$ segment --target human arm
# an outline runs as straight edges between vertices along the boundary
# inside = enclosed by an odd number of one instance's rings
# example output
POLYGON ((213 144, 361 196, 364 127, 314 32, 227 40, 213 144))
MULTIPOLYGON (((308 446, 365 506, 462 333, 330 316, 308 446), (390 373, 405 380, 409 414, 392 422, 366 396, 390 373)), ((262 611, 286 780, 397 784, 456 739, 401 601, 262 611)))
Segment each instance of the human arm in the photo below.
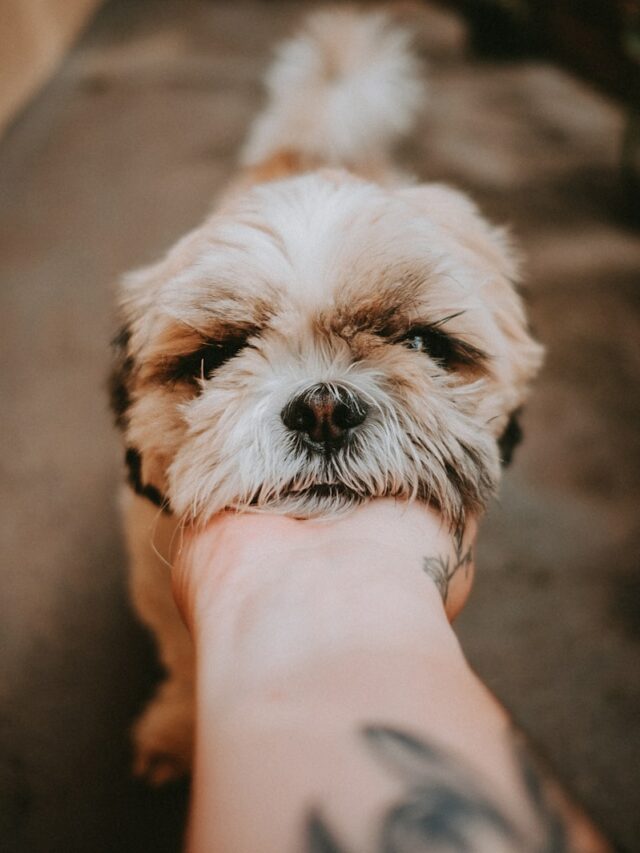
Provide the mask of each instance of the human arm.
POLYGON ((471 530, 453 535, 433 509, 387 501, 369 503, 348 517, 330 522, 297 521, 267 516, 227 515, 216 518, 205 530, 187 537, 174 572, 174 590, 196 643, 198 677, 196 755, 190 838, 191 853, 252 853, 446 850, 499 851, 516 850, 607 850, 590 825, 534 764, 504 711, 468 667, 448 620, 464 605, 472 579, 471 530))

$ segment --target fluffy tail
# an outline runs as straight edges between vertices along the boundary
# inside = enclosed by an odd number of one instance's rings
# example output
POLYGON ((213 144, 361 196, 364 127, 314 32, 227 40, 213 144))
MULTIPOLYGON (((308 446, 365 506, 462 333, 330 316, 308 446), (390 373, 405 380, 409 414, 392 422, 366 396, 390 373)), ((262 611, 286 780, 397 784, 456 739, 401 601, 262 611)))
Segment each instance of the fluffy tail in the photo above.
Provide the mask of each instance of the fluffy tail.
POLYGON ((274 63, 267 74, 268 103, 253 125, 243 155, 243 164, 254 167, 283 155, 309 165, 347 166, 355 170, 383 162, 396 141, 411 130, 425 97, 421 65, 411 48, 411 34, 393 22, 388 13, 381 11, 360 12, 353 9, 336 8, 316 12, 307 19, 300 33, 280 46, 274 63))

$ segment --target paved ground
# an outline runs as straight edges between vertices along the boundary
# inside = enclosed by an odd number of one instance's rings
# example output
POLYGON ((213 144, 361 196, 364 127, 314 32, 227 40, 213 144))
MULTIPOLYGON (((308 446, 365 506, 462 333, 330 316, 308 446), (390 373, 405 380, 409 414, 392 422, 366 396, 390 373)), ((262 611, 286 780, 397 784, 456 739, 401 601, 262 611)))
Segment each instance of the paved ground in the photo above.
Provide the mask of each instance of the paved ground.
MULTIPOLYGON (((150 792, 130 781, 125 730, 156 676, 149 642, 128 611, 115 498, 120 456, 103 395, 112 312, 112 280, 123 270, 151 259, 204 214, 232 166, 236 148, 259 101, 259 76, 274 37, 286 27, 296 4, 182 0, 109 2, 56 77, 0 144, 2 482, 0 500, 2 533, 0 646, 1 690, 0 847, 27 853, 140 853, 178 850, 187 789, 150 792)), ((432 111, 409 155, 421 176, 449 180, 471 191, 497 220, 512 222, 527 252, 532 319, 548 349, 547 367, 526 416, 527 440, 484 527, 478 583, 459 628, 468 656, 602 823, 630 849, 640 850, 640 813, 637 796, 640 761, 640 575, 638 571, 638 421, 640 240, 616 218, 615 171, 622 117, 616 106, 549 64, 497 64, 464 58, 462 25, 446 13, 427 11, 424 37, 432 57, 432 111)))

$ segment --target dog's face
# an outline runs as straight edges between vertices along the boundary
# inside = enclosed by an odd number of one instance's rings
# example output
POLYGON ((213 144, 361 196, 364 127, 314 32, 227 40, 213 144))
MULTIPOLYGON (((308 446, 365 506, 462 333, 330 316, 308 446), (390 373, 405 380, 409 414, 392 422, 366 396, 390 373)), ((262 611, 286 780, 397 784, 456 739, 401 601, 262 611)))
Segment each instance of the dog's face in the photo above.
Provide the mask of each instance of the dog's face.
POLYGON ((177 244, 162 263, 132 275, 122 285, 123 332, 119 338, 120 359, 114 375, 114 402, 126 439, 132 477, 136 487, 180 515, 201 520, 226 507, 264 509, 306 517, 335 513, 364 499, 385 495, 418 497, 436 504, 453 524, 483 507, 499 476, 498 441, 511 415, 521 404, 542 357, 540 348, 528 335, 521 303, 513 287, 514 265, 501 234, 488 226, 464 197, 437 185, 390 191, 339 172, 325 172, 256 186, 177 244))

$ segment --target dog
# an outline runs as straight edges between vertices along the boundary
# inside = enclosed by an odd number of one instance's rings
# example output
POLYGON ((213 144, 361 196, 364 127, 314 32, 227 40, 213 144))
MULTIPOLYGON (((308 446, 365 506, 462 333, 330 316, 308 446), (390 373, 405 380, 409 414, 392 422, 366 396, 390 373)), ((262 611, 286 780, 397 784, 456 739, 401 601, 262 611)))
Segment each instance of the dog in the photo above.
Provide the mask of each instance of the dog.
POLYGON ((157 785, 189 771, 193 742, 193 659, 190 639, 174 605, 166 562, 177 526, 203 521, 222 510, 281 513, 301 518, 332 517, 380 495, 425 501, 437 507, 452 528, 460 528, 468 515, 481 513, 499 483, 501 467, 518 435, 517 416, 542 359, 542 347, 531 337, 518 289, 518 262, 505 231, 488 223, 464 194, 446 186, 409 181, 392 163, 394 144, 410 132, 425 99, 423 75, 408 32, 386 12, 339 9, 313 12, 298 35, 282 45, 267 78, 268 101, 249 132, 238 175, 204 223, 179 241, 160 262, 124 277, 118 293, 122 328, 116 339, 111 403, 124 438, 129 483, 124 510, 135 609, 156 638, 167 677, 134 728, 135 772, 157 785))

